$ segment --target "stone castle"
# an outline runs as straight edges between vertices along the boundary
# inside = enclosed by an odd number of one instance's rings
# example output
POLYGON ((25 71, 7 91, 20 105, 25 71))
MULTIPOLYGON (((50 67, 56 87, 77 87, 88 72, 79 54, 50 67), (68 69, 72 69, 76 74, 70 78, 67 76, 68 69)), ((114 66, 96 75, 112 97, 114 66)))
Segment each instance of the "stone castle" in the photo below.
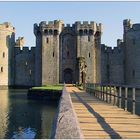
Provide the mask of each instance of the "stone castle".
POLYGON ((102 24, 98 24, 92 21, 89 23, 86 21, 81 22, 77 21, 72 25, 64 25, 64 22, 60 20, 56 20, 47 22, 43 21, 38 24, 34 24, 34 33, 36 37, 36 46, 30 48, 24 46, 24 37, 19 37, 15 42, 15 29, 10 23, 6 23, 0 24, 0 86, 38 86, 50 84, 67 83, 100 83, 136 85, 140 84, 140 24, 132 24, 130 20, 124 20, 123 25, 124 31, 122 40, 120 39, 117 40, 117 47, 112 48, 105 45, 101 43, 101 37, 103 30, 102 24))

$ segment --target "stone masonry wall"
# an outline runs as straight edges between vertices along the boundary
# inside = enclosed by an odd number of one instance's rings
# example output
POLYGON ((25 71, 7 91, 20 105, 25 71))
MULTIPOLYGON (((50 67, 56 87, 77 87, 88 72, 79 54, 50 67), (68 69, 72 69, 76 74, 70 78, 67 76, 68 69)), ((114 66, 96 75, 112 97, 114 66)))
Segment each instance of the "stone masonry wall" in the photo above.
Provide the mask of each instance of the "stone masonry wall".
POLYGON ((66 26, 68 27, 64 27, 64 28, 60 35, 60 47, 59 51, 60 59, 59 67, 60 71, 60 83, 67 82, 67 80, 69 80, 75 83, 77 81, 76 76, 76 64, 77 52, 76 43, 75 32, 73 28, 74 27, 66 26), (72 72, 70 76, 69 75, 69 79, 66 79, 66 72, 67 70, 71 70, 72 72))
POLYGON ((116 47, 112 49, 111 47, 107 47, 104 45, 102 45, 101 52, 101 68, 102 66, 101 75, 102 83, 119 84, 124 84, 124 49, 123 45, 122 47, 116 47))
MULTIPOLYGON (((140 82, 140 24, 132 24, 130 28, 126 31, 126 30, 124 31, 125 41, 125 71, 126 69, 125 74, 125 78, 126 84, 133 85, 138 85, 140 82)), ((125 24, 124 27, 125 29, 125 24)))
POLYGON ((0 85, 17 85, 30 86, 34 85, 39 86, 49 84, 56 84, 64 81, 64 70, 68 68, 72 70, 74 75, 73 81, 76 82, 79 80, 79 74, 78 63, 77 59, 84 57, 87 68, 86 69, 86 82, 91 83, 98 83, 101 81, 102 83, 121 84, 133 84, 135 85, 140 83, 140 46, 139 48, 140 40, 140 24, 132 24, 130 20, 124 20, 123 24, 124 28, 123 41, 118 42, 118 46, 113 49, 104 45, 99 46, 101 43, 102 25, 94 22, 89 23, 86 21, 81 22, 77 21, 71 27, 70 25, 64 26, 63 21, 57 20, 48 22, 43 21, 38 25, 34 23, 34 33, 36 37, 36 47, 30 50, 26 47, 15 47, 15 29, 10 23, 6 23, 0 24, 0 85), (61 34, 64 32, 66 35, 61 38, 61 34), (67 55, 67 60, 63 59, 67 55), (64 50, 60 49, 64 46, 64 50))
MULTIPOLYGON (((62 21, 49 21, 48 23, 44 21, 40 23, 39 26, 37 24, 34 30, 37 30, 35 34, 37 34, 37 31, 41 33, 40 41, 37 35, 36 36, 37 49, 40 53, 41 56, 35 58, 38 62, 37 64, 36 62, 36 67, 40 66, 40 70, 38 70, 39 73, 41 69, 41 85, 54 84, 58 84, 59 82, 59 35, 62 29, 63 23, 62 21), (40 62, 42 64, 39 64, 39 63, 40 62), (42 45, 39 45, 40 44, 42 45)), ((38 53, 37 51, 36 53, 38 53)), ((37 73, 36 74, 37 76, 37 73)))
MULTIPOLYGON (((97 80, 99 75, 96 77, 96 75, 97 71, 101 71, 97 67, 96 63, 96 59, 98 59, 97 55, 99 54, 97 50, 95 50, 99 48, 97 47, 100 47, 100 44, 99 44, 94 41, 100 41, 100 36, 99 38, 95 38, 95 34, 98 32, 101 32, 101 28, 100 24, 99 26, 94 22, 92 22, 88 23, 87 21, 83 21, 83 25, 81 22, 77 22, 76 21, 75 26, 77 33, 77 57, 84 57, 85 59, 86 65, 87 65, 86 82, 94 83, 98 81, 97 80)), ((99 63, 98 67, 100 65, 99 63)))
POLYGON ((0 85, 5 86, 12 85, 13 80, 11 79, 13 79, 12 75, 13 73, 12 68, 13 68, 12 64, 13 60, 12 61, 13 51, 15 35, 15 29, 10 23, 6 22, 7 23, 0 24, 0 85))
POLYGON ((35 84, 35 47, 32 47, 30 51, 28 47, 23 47, 23 49, 22 51, 19 47, 15 47, 15 85, 18 86, 34 86, 35 84))

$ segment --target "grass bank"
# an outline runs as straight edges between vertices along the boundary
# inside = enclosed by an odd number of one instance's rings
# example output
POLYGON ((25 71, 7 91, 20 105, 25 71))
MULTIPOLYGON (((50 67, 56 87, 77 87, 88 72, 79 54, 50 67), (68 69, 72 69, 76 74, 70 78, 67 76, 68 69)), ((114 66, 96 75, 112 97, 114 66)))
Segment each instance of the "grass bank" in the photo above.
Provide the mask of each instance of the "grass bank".
POLYGON ((44 100, 51 100, 49 101, 55 100, 55 101, 57 100, 58 102, 62 94, 63 86, 65 85, 48 85, 44 86, 38 87, 33 87, 28 90, 28 95, 27 93, 28 99, 34 99, 41 100, 39 99, 44 100))
POLYGON ((49 85, 38 87, 32 87, 31 90, 47 90, 52 91, 53 90, 58 91, 62 91, 64 85, 60 84, 61 85, 49 85))

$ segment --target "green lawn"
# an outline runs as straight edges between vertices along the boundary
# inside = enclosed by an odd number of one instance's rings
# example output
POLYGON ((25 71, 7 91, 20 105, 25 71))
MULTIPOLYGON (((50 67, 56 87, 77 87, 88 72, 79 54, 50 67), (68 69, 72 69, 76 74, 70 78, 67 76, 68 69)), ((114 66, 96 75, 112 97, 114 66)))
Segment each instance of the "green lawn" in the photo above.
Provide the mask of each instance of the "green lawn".
POLYGON ((54 90, 61 91, 63 89, 63 85, 61 84, 59 85, 50 85, 38 87, 33 87, 30 89, 35 90, 54 90))

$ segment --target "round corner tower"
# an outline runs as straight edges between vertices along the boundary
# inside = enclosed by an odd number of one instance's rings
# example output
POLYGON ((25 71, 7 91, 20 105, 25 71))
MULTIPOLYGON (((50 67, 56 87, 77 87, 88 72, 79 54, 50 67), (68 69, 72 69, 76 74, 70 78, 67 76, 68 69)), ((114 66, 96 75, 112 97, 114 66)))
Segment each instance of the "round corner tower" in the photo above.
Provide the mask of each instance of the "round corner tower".
POLYGON ((14 53, 15 37, 15 29, 10 23, 6 22, 2 24, 0 24, 0 43, 1 41, 0 46, 0 60, 1 58, 0 65, 0 85, 5 86, 10 86, 14 84, 14 70, 13 72, 14 66, 14 53))

